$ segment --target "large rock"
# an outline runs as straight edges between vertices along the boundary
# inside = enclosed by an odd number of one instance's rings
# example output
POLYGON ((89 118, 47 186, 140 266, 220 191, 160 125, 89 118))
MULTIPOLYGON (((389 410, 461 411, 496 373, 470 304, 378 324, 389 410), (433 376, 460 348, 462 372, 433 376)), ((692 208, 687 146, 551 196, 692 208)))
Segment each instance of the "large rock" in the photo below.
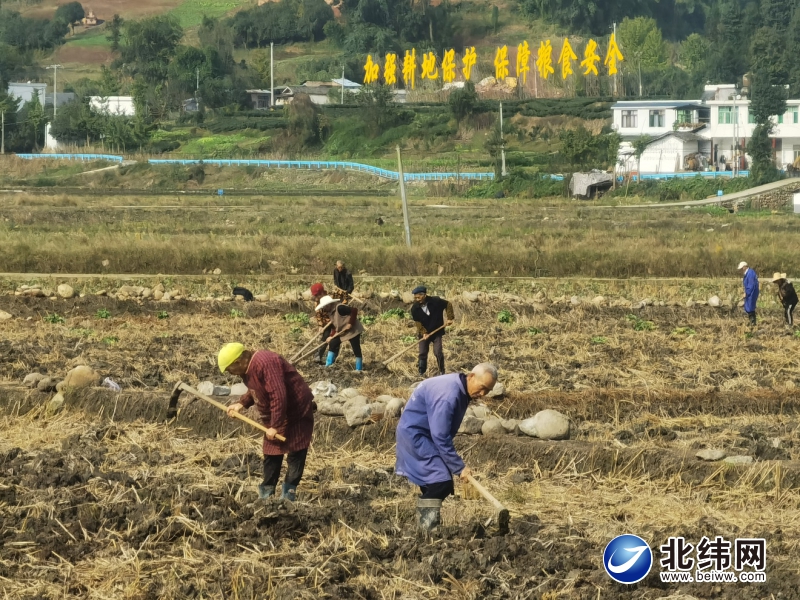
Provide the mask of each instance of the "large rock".
POLYGON ((344 416, 349 427, 356 427, 371 422, 371 418, 373 409, 373 405, 369 404, 361 404, 348 402, 344 406, 344 416))
POLYGON ((0 310, 0 321, 4 321, 9 320, 13 317, 10 313, 0 310))
POLYGON ((458 431, 459 433, 470 434, 478 434, 482 433, 482 427, 485 420, 470 416, 465 416, 460 427, 458 431))
POLYGON ((497 382, 493 388, 486 396, 492 398, 498 397, 503 397, 505 390, 503 383, 497 382))
POLYGON ((507 433, 505 429, 502 424, 501 420, 497 418, 491 418, 484 421, 482 426, 481 431, 484 436, 491 436, 504 435, 507 433))
POLYGON ((479 301, 480 296, 479 292, 473 291, 463 291, 462 294, 463 299, 468 302, 475 303, 479 301))
POLYGON ((330 400, 324 400, 317 403, 317 412, 323 415, 330 416, 343 416, 345 413, 343 404, 331 402, 330 400))
POLYGON ((734 465, 751 465, 754 461, 753 457, 748 455, 735 455, 726 457, 723 461, 724 463, 734 465))
POLYGON ((86 366, 77 366, 68 372, 64 380, 57 385, 57 391, 62 392, 69 390, 76 390, 96 386, 100 380, 99 374, 90 367, 86 366))
POLYGON ((46 413, 51 416, 61 410, 63 406, 65 401, 64 397, 62 393, 58 393, 46 404, 46 413))
POLYGON ((231 394, 231 387, 215 385, 213 382, 205 381, 199 384, 196 389, 202 394, 209 396, 227 396, 231 394))
POLYGON ((137 297, 141 295, 144 290, 144 287, 140 286, 122 285, 117 291, 118 296, 122 295, 132 297, 137 297))
POLYGON ((245 394, 248 390, 247 386, 243 383, 237 383, 230 387, 230 396, 241 396, 245 394))
POLYGON ((532 418, 526 419, 519 423, 519 429, 527 435, 541 439, 552 440, 560 440, 569 438, 569 421, 567 417, 560 412, 550 409, 546 409, 538 413, 532 418))
POLYGON ((353 398, 361 395, 358 389, 354 388, 347 388, 339 392, 339 395, 348 398, 353 398))
POLYGON ((57 292, 58 296, 65 299, 69 299, 73 298, 74 294, 74 289, 70 286, 66 284, 62 284, 57 287, 57 292))
POLYGON ((46 377, 46 376, 37 372, 27 374, 23 381, 23 385, 27 387, 32 388, 36 387, 40 381, 46 377))
POLYGON ((370 403, 368 398, 362 395, 358 395, 349 399, 345 397, 345 403, 344 401, 345 406, 364 406, 370 403))
POLYGON ((402 413, 403 409, 405 405, 405 400, 398 398, 392 398, 386 405, 385 416, 391 418, 398 418, 402 413))
POLYGON ((57 386, 57 382, 53 379, 49 377, 44 377, 40 380, 39 380, 36 386, 36 389, 41 392, 50 392, 55 391, 57 386))
POLYGON ((161 290, 157 289, 156 288, 153 292, 153 299, 157 301, 158 301, 162 300, 165 294, 165 292, 161 290))
POLYGON ((726 454, 725 450, 713 449, 704 449, 699 451, 694 455, 701 460, 710 461, 717 461, 725 458, 726 454))
POLYGON ((516 432, 520 422, 520 420, 514 419, 502 419, 501 423, 503 427, 508 433, 512 433, 516 432))
POLYGON ((473 405, 468 407, 465 416, 470 416, 475 417, 479 419, 485 419, 490 416, 490 412, 489 408, 483 405, 473 405))
POLYGON ((149 299, 153 294, 153 290, 150 288, 144 288, 141 294, 141 297, 145 299, 149 299))
POLYGON ((708 299, 708 305, 712 307, 718 308, 720 307, 722 303, 720 299, 716 294, 708 299))

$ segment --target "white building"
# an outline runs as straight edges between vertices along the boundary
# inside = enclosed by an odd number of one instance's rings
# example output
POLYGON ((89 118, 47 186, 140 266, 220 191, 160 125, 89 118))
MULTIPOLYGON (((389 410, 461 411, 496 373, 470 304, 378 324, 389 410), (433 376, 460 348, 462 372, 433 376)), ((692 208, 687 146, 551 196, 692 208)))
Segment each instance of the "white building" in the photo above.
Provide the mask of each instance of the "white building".
MULTIPOLYGON (((749 113, 749 100, 741 96, 734 85, 706 85, 702 100, 674 101, 626 101, 613 104, 613 129, 622 136, 619 152, 618 171, 629 172, 638 169, 633 149, 633 141, 644 135, 653 138, 640 160, 642 174, 659 174, 685 171, 713 169, 727 171, 736 166, 738 156, 738 170, 749 168, 750 158, 744 150, 755 129, 754 117, 749 113)), ((774 118, 775 127, 771 135, 773 142, 773 155, 777 166, 782 169, 791 164, 800 156, 800 100, 787 100, 787 112, 774 118)))
POLYGON ((134 117, 136 112, 132 96, 110 96, 106 97, 96 96, 90 97, 90 106, 94 111, 102 114, 120 116, 125 116, 134 117))
POLYGON ((47 84, 41 83, 18 83, 10 82, 8 88, 8 94, 20 101, 19 106, 20 111, 23 108, 24 104, 31 101, 34 95, 38 95, 40 103, 44 106, 46 103, 46 96, 47 84))

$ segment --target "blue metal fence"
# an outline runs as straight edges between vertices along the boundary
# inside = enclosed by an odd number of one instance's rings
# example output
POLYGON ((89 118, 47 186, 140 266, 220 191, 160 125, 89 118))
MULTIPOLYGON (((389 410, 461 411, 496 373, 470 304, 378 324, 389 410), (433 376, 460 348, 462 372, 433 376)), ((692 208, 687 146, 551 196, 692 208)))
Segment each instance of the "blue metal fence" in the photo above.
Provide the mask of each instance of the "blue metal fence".
POLYGON ((122 163, 124 159, 122 156, 115 155, 101 154, 42 154, 18 153, 16 156, 23 159, 38 159, 42 158, 51 159, 90 161, 103 160, 122 163))
MULTIPOLYGON (((733 178, 735 174, 731 171, 711 171, 707 172, 703 171, 701 172, 685 172, 673 173, 649 174, 633 175, 633 180, 637 182, 640 176, 642 180, 675 179, 680 179, 693 178, 699 176, 706 178, 733 178)), ((737 172, 736 177, 746 177, 750 174, 748 170, 742 170, 737 172)))
MULTIPOLYGON (((171 164, 188 165, 200 163, 221 166, 254 166, 279 169, 332 170, 347 170, 371 174, 381 178, 392 180, 399 180, 399 174, 393 171, 361 163, 340 161, 301 161, 279 160, 235 159, 150 159, 149 164, 171 164)), ((403 178, 407 181, 432 181, 453 179, 478 180, 489 180, 494 179, 494 173, 489 172, 475 173, 433 172, 429 173, 405 173, 403 178)))

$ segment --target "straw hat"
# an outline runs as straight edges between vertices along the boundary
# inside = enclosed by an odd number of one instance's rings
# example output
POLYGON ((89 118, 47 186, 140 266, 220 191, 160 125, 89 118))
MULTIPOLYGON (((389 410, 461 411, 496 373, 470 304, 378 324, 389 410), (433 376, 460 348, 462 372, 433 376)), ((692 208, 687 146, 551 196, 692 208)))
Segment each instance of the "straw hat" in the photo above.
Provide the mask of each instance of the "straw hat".
POLYGON ((316 308, 316 311, 319 311, 328 306, 339 302, 340 301, 335 299, 328 295, 321 298, 320 302, 316 308))
POLYGON ((787 275, 786 273, 777 273, 777 272, 773 274, 772 282, 774 283, 782 279, 786 279, 787 275))

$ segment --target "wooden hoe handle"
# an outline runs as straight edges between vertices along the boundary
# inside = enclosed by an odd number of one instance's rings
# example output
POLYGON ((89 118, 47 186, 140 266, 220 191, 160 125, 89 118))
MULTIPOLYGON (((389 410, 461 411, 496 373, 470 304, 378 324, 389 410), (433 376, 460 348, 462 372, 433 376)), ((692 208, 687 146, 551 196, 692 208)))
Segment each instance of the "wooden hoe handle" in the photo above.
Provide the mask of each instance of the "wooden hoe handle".
MULTIPOLYGON (((402 350, 385 361, 383 363, 384 366, 388 366, 388 364, 392 362, 416 346, 412 344, 402 350)), ((441 326, 428 334, 426 335, 432 335, 445 328, 446 324, 441 326)))
POLYGON ((488 501, 499 511, 507 511, 506 507, 501 503, 480 483, 470 475, 467 475, 467 479, 474 488, 488 501))
MULTIPOLYGON (((226 412, 228 407, 225 405, 200 392, 184 383, 179 384, 180 389, 226 412)), ((238 419, 266 433, 269 430, 261 424, 245 416, 238 413, 233 413, 233 417, 238 419)), ((279 441, 285 442, 287 438, 277 433, 274 437, 279 441)))

